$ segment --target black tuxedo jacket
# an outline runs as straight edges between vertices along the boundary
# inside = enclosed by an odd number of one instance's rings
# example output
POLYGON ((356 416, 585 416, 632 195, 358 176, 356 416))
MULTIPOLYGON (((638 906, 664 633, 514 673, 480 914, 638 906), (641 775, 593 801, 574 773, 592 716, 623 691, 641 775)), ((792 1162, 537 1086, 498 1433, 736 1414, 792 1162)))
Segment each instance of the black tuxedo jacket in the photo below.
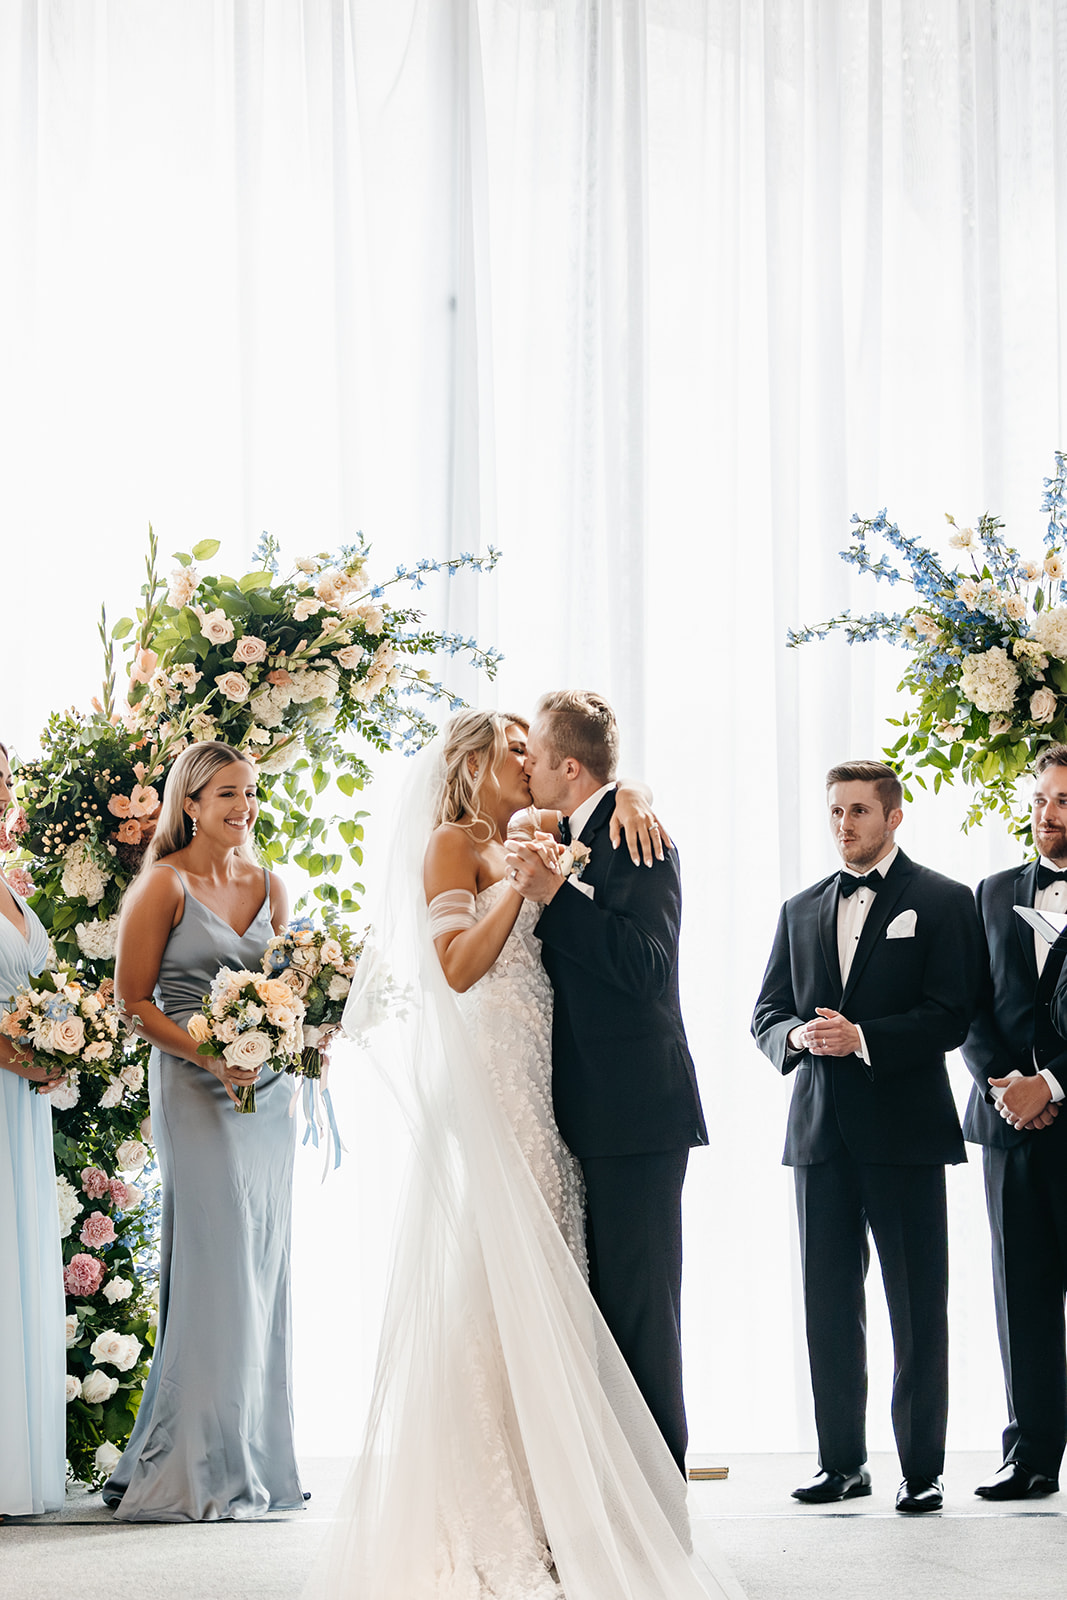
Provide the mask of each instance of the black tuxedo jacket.
POLYGON ((1015 1070, 1030 1076, 1040 1067, 1047 1067, 1067 1090, 1067 1046, 1054 1027, 1050 1009, 1063 963, 1062 939, 1050 951, 1039 981, 1034 951, 1034 930, 1013 912, 1014 905, 1034 906, 1038 862, 1034 860, 1018 868, 1005 870, 980 882, 975 895, 981 927, 983 965, 978 1007, 961 1052, 975 1080, 964 1119, 964 1135, 969 1141, 991 1147, 1009 1148, 1031 1138, 1062 1143, 1067 1140, 1067 1116, 1062 1112, 1051 1126, 1035 1132, 1013 1129, 999 1114, 989 1092, 988 1078, 1005 1077, 1015 1070))
POLYGON ((564 885, 542 911, 535 930, 542 943, 542 959, 553 985, 553 1089, 555 1117, 564 1140, 577 1157, 635 1155, 707 1144, 707 1133, 679 1005, 678 960, 681 896, 678 854, 673 849, 650 869, 634 865, 625 846, 613 849, 608 835, 615 794, 604 796, 580 836, 592 851, 580 882, 594 890, 592 899, 572 884, 564 885))
POLYGON ((838 874, 799 893, 784 904, 751 1028, 760 1047, 781 1073, 795 1072, 783 1164, 801 1166, 828 1160, 845 1149, 859 1162, 880 1164, 942 1164, 966 1160, 958 1119, 945 1066, 945 1052, 962 1043, 975 1007, 980 961, 980 936, 972 895, 965 886, 918 865, 899 850, 868 913, 846 984, 842 989, 837 944, 838 874), (793 1028, 812 1019, 818 1006, 835 1009, 862 1028, 871 1066, 858 1057, 817 1057, 790 1049, 787 1037, 793 1028), (888 926, 908 910, 914 913, 913 936, 887 938, 888 926))

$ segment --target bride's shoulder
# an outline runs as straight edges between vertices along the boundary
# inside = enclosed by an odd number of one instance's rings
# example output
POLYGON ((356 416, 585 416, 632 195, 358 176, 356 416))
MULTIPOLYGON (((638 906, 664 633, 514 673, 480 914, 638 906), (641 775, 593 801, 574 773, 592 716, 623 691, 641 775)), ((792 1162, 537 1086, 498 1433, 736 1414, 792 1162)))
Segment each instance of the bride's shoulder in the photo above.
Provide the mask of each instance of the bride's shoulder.
POLYGON ((431 833, 424 860, 424 879, 427 892, 430 896, 450 888, 475 888, 478 872, 478 850, 469 830, 455 823, 442 823, 431 833))

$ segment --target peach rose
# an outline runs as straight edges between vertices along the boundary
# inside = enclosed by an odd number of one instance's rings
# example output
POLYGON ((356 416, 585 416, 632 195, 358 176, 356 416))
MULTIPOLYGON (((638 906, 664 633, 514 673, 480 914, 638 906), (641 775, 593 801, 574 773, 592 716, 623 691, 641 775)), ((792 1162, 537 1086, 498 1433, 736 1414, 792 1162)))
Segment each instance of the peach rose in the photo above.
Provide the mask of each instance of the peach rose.
POLYGON ((288 985, 279 979, 265 977, 256 981, 255 988, 257 995, 265 1004, 287 1006, 291 1006, 292 998, 292 992, 288 985))
POLYGON ((216 677, 215 682, 224 697, 234 702, 241 702, 248 697, 250 686, 247 679, 240 673, 235 671, 230 671, 216 677))
POLYGON ((243 664, 257 663, 265 660, 267 653, 266 646, 262 640, 252 635, 245 635, 236 643, 233 654, 234 660, 243 664))
POLYGON ((186 1026, 187 1031, 192 1039, 198 1044, 205 1042, 211 1037, 211 1028, 207 1019, 202 1013, 195 1013, 189 1020, 186 1026))

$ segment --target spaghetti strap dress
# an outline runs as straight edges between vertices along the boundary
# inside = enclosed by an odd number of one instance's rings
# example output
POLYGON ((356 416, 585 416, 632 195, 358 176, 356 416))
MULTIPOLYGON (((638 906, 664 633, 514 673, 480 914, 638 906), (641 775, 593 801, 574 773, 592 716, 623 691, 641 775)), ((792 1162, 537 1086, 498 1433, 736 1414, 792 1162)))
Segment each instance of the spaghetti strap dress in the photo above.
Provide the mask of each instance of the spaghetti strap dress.
MULTIPOLYGON (((149 1377, 130 1442, 104 1490, 104 1500, 121 1520, 174 1522, 248 1519, 304 1505, 294 1449, 291 1359, 290 1249, 295 1121, 289 1116, 291 1093, 286 1076, 264 1068, 258 1082, 255 1114, 238 1114, 219 1080, 202 1067, 154 1049, 149 1076, 152 1123, 162 1182, 161 1275, 157 1338, 149 1377)), ((200 1006, 220 968, 259 970, 271 930, 269 874, 264 873, 264 903, 243 935, 194 897, 178 872, 184 893, 184 910, 165 947, 154 1000, 169 1018, 183 1026, 200 1006)))

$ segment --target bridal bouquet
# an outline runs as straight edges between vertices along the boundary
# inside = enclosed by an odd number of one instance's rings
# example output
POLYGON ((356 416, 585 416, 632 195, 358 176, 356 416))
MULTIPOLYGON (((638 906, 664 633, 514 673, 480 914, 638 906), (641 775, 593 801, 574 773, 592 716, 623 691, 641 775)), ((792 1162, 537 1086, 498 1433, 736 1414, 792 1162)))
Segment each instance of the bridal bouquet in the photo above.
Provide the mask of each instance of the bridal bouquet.
POLYGON ((86 1069, 111 1081, 118 1080, 127 1066, 124 1043, 128 1031, 113 1003, 113 988, 88 984, 68 970, 55 972, 43 971, 20 986, 0 1017, 0 1031, 13 1045, 47 1064, 52 1075, 65 1077, 86 1069))
POLYGON ((311 918, 294 919, 283 933, 270 941, 263 958, 264 971, 300 997, 304 1005, 303 1048, 299 1057, 287 1070, 313 1080, 322 1076, 321 1046, 329 1034, 340 1022, 353 977, 363 946, 348 927, 332 922, 321 928, 314 928, 311 918))
MULTIPOLYGON (((302 1046, 303 1001, 289 984, 261 973, 223 968, 216 976, 201 1012, 194 1014, 186 1025, 201 1054, 225 1059, 232 1069, 251 1070, 266 1066, 278 1071, 291 1071, 302 1046)), ((237 1111, 252 1114, 256 1108, 255 1084, 237 1089, 237 1111)))

